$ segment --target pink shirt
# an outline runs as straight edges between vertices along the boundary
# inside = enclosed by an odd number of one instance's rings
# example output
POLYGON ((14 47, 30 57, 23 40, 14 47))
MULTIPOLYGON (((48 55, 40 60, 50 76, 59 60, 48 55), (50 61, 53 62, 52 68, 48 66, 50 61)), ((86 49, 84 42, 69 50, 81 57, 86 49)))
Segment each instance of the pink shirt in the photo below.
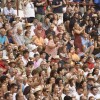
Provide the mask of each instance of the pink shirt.
POLYGON ((51 48, 48 46, 55 46, 56 45, 53 40, 50 40, 47 45, 45 51, 46 53, 52 56, 57 55, 57 51, 58 47, 51 48))

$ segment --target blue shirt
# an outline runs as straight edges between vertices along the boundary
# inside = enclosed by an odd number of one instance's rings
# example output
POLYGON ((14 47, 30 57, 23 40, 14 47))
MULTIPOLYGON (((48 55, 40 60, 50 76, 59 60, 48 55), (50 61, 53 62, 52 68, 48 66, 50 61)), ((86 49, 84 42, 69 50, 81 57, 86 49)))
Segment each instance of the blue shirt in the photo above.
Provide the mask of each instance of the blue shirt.
POLYGON ((7 37, 5 36, 1 36, 0 34, 0 44, 2 44, 3 45, 7 39, 7 37))

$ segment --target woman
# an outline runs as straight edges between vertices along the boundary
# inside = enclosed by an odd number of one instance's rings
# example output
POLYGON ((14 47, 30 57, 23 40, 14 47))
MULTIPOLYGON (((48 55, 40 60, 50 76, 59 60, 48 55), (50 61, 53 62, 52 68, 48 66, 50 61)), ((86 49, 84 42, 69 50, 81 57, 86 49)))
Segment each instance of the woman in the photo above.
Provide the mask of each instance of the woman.
POLYGON ((80 27, 78 23, 76 22, 74 25, 73 31, 75 39, 74 38, 74 43, 75 47, 79 48, 81 52, 82 50, 83 52, 83 48, 81 38, 81 34, 84 33, 85 29, 85 26, 81 27, 80 27))
POLYGON ((59 47, 60 46, 58 42, 59 40, 59 38, 57 37, 52 38, 54 37, 52 36, 50 36, 48 44, 46 46, 45 52, 50 56, 52 56, 57 55, 57 51, 59 47))
POLYGON ((32 22, 34 17, 35 17, 35 9, 33 3, 32 4, 31 0, 26 0, 28 1, 24 1, 23 7, 24 13, 24 17, 28 19, 27 20, 28 22, 32 22))
POLYGON ((24 38, 25 40, 25 45, 27 46, 32 43, 32 38, 30 36, 30 31, 26 31, 25 34, 24 38))
POLYGON ((99 57, 100 57, 100 34, 97 39, 96 41, 95 39, 94 46, 94 50, 93 54, 99 57))

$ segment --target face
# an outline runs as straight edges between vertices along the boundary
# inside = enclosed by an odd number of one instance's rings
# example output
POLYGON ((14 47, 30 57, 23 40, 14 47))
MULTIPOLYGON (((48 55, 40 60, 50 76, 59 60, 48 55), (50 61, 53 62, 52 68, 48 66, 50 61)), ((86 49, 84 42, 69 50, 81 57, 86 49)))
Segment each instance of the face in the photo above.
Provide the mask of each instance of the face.
POLYGON ((13 100, 13 98, 12 94, 9 94, 8 100, 13 100))
POLYGON ((97 88, 94 88, 92 91, 93 94, 96 95, 98 91, 97 88))
POLYGON ((51 77, 50 82, 52 84, 56 83, 55 82, 55 78, 51 77))
POLYGON ((24 97, 23 93, 20 93, 19 96, 18 100, 25 100, 24 97))
POLYGON ((83 93, 83 89, 81 88, 79 89, 78 90, 78 94, 81 95, 83 93))
POLYGON ((22 34, 22 29, 17 29, 17 32, 19 35, 22 34))
POLYGON ((57 84, 54 88, 54 93, 58 93, 59 92, 59 88, 57 84))
POLYGON ((1 29, 1 34, 2 36, 6 35, 6 33, 5 29, 1 29))
POLYGON ((27 53, 23 55, 25 56, 23 57, 28 58, 29 57, 29 53, 27 53))
POLYGON ((29 95, 29 100, 35 100, 35 96, 32 94, 29 95))
POLYGON ((87 97, 86 96, 82 96, 81 99, 82 100, 87 100, 87 97))
POLYGON ((12 88, 13 93, 17 93, 18 87, 16 86, 13 87, 15 88, 12 88))
POLYGON ((99 69, 96 69, 95 72, 96 75, 100 74, 99 73, 99 69))

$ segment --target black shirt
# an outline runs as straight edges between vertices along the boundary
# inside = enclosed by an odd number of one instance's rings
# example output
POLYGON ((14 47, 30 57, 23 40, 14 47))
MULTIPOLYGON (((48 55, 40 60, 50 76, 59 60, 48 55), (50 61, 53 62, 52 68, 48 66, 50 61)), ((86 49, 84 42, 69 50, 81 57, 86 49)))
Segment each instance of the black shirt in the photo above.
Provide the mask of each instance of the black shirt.
POLYGON ((36 6, 37 3, 41 3, 39 1, 35 1, 35 7, 37 7, 36 15, 37 14, 45 15, 43 14, 45 14, 44 7, 45 6, 39 5, 41 6, 36 6))
MULTIPOLYGON (((53 13, 63 13, 63 9, 62 11, 63 8, 63 5, 55 8, 53 8, 53 13)), ((52 5, 59 5, 61 1, 62 3, 62 0, 61 0, 53 0, 52 5)))

